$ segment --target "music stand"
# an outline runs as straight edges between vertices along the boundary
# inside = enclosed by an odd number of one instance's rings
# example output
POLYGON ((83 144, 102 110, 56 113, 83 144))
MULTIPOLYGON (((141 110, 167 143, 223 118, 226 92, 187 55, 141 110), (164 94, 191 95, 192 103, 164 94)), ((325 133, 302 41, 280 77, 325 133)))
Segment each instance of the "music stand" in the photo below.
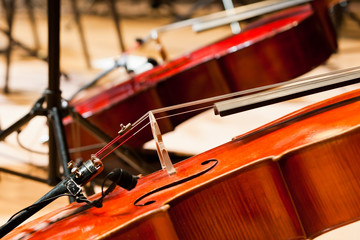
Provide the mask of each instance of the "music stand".
POLYGON ((42 182, 46 182, 50 185, 55 185, 61 180, 60 176, 59 165, 60 161, 63 168, 63 174, 68 177, 69 173, 69 169, 66 167, 70 159, 64 131, 64 127, 62 123, 63 115, 63 109, 61 105, 60 74, 60 0, 47 0, 48 8, 47 14, 48 16, 48 88, 44 91, 43 95, 34 105, 30 112, 6 129, 0 131, 0 141, 2 141, 13 132, 18 130, 35 116, 46 116, 48 120, 49 134, 49 167, 48 178, 47 180, 6 169, 0 167, 0 171, 6 172, 12 174, 26 178, 42 182), (46 102, 46 108, 42 107, 46 102))

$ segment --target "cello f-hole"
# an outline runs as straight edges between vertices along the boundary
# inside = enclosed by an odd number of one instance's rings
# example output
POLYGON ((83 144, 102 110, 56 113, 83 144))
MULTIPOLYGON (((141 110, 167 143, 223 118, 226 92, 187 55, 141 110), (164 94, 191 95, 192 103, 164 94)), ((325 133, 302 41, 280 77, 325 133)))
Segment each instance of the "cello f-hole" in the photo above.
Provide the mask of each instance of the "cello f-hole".
POLYGON ((202 165, 206 165, 210 163, 214 163, 211 166, 204 170, 200 172, 183 179, 179 180, 167 185, 165 185, 159 188, 157 188, 143 195, 136 200, 135 199, 134 205, 137 206, 146 206, 152 204, 156 202, 157 201, 153 200, 148 201, 143 204, 138 204, 141 200, 151 195, 164 190, 175 186, 186 182, 196 178, 206 173, 212 169, 218 164, 218 160, 214 159, 211 159, 204 161, 200 164, 202 165))

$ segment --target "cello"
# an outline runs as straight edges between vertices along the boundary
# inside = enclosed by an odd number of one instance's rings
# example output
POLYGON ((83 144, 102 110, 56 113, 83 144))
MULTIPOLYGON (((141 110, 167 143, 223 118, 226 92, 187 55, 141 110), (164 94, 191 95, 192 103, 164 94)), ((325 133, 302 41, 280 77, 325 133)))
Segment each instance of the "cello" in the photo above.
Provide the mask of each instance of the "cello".
MULTIPOLYGON (((307 72, 325 61, 336 49, 336 39, 326 16, 326 9, 321 5, 322 1, 313 1, 311 5, 307 4, 285 10, 265 17, 248 24, 247 28, 242 32, 163 64, 143 73, 132 76, 124 82, 106 87, 102 86, 100 92, 93 90, 83 92, 69 102, 70 106, 86 120, 109 136, 113 137, 113 129, 118 127, 118 122, 132 122, 139 118, 142 113, 154 109, 237 91, 289 80, 307 72), (115 114, 120 112, 125 114, 115 114)), ((102 148, 97 145, 101 140, 85 127, 76 124, 77 116, 64 120, 68 144, 72 152, 81 151, 81 156, 87 156, 97 149, 102 148), (90 146, 90 150, 83 150, 85 146, 90 146), (96 147, 91 149, 91 145, 96 147)), ((170 121, 163 120, 160 124, 164 133, 173 130, 176 126, 195 115, 193 113, 170 121)), ((143 133, 126 144, 133 149, 139 150, 144 143, 152 138, 150 133, 143 133)), ((144 173, 144 169, 137 168, 136 171, 144 173)), ((71 155, 75 158, 76 154, 71 155)))
MULTIPOLYGON (((360 195, 360 165, 359 158, 360 148, 358 144, 360 137, 360 90, 357 89, 311 105, 242 135, 235 137, 229 142, 173 165, 174 172, 169 171, 166 167, 149 175, 140 177, 137 186, 129 192, 119 187, 104 198, 103 206, 99 208, 81 203, 74 203, 45 215, 10 232, 4 239, 143 239, 146 235, 146 239, 312 239, 331 230, 358 220, 360 216, 360 208, 358 203, 360 195)), ((325 86, 337 87, 342 83, 351 84, 360 83, 360 68, 355 68, 316 77, 310 86, 300 83, 298 95, 305 94, 313 90, 319 91, 325 86)), ((246 97, 259 102, 268 100, 265 95, 277 97, 279 90, 262 92, 246 97)), ((281 93, 293 94, 294 85, 282 89, 281 93)), ((219 107, 223 102, 215 109, 221 115, 223 110, 219 107)), ((100 194, 89 197, 95 200, 100 194)))

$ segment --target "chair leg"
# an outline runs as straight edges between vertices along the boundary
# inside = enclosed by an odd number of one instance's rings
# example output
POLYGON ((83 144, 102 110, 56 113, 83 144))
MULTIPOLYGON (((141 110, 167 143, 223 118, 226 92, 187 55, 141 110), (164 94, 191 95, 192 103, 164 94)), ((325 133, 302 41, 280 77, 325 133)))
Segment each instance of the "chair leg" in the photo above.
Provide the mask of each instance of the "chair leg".
POLYGON ((118 13, 116 9, 116 0, 108 0, 110 10, 115 24, 116 31, 119 41, 120 49, 123 54, 125 52, 125 48, 123 38, 121 31, 120 22, 120 18, 118 13))
POLYGON ((91 68, 90 57, 88 50, 87 44, 85 39, 84 32, 81 21, 79 9, 77 4, 77 0, 71 0, 71 3, 75 19, 76 24, 78 29, 79 34, 81 43, 82 45, 83 53, 85 58, 86 64, 89 69, 91 68))
POLYGON ((351 11, 347 8, 346 11, 346 13, 350 18, 352 20, 358 24, 360 27, 360 17, 355 14, 355 13, 351 11))
POLYGON ((10 65, 11 61, 12 41, 12 29, 14 14, 15 5, 15 1, 14 0, 10 0, 6 1, 7 0, 2 0, 2 4, 6 14, 6 19, 8 26, 7 36, 8 38, 8 46, 5 51, 6 64, 5 79, 4 93, 9 93, 9 83, 10 65))
POLYGON ((26 0, 25 2, 27 9, 30 22, 33 34, 35 48, 36 54, 39 50, 40 48, 40 42, 38 34, 38 30, 37 28, 36 21, 34 13, 34 9, 33 5, 32 0, 26 0))

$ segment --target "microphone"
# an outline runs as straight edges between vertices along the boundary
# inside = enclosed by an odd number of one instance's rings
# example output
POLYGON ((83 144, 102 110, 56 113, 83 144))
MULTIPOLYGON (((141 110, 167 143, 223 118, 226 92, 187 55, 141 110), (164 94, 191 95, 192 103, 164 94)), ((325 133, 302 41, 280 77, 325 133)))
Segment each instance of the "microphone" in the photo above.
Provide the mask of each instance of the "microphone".
POLYGON ((157 61, 153 58, 152 57, 148 57, 147 62, 151 64, 155 67, 159 65, 157 61))
POLYGON ((116 168, 112 171, 111 171, 107 177, 107 178, 115 183, 119 186, 127 190, 129 190, 133 189, 136 185, 139 178, 138 176, 135 176, 124 170, 122 169, 116 168))
POLYGON ((77 202, 85 202, 95 207, 99 208, 103 206, 103 202, 104 198, 114 190, 116 186, 117 185, 127 190, 130 190, 136 187, 137 181, 140 178, 137 176, 135 176, 124 170, 122 169, 116 168, 111 171, 111 172, 107 174, 102 185, 102 196, 94 201, 90 201, 85 198, 87 197, 79 198, 78 197, 77 202), (111 180, 112 182, 108 188, 104 191, 103 192, 104 184, 106 180, 111 180))

